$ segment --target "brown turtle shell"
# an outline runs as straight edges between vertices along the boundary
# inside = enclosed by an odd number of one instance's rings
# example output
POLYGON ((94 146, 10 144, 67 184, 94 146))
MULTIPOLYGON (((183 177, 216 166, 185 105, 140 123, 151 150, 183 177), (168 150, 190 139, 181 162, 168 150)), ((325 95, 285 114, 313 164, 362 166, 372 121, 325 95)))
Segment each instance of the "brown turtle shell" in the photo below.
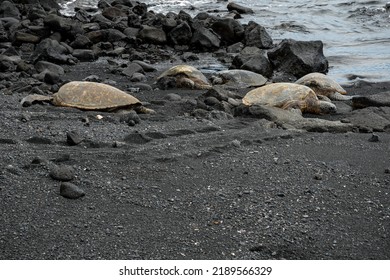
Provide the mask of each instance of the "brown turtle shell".
POLYGON ((203 74, 203 73, 196 68, 192 66, 188 65, 176 65, 165 71, 156 79, 158 80, 162 79, 164 77, 182 77, 184 76, 197 84, 197 87, 207 87, 207 86, 211 87, 211 86, 208 80, 203 74))
POLYGON ((317 95, 330 96, 336 92, 337 92, 344 95, 347 94, 346 90, 343 88, 335 81, 326 75, 325 74, 314 72, 316 73, 311 73, 304 76, 297 80, 295 83, 307 86, 314 90, 317 95))
POLYGON ((107 84, 91 82, 72 81, 66 84, 61 87, 58 92, 53 95, 52 103, 57 106, 73 107, 85 110, 111 110, 119 108, 141 105, 141 103, 138 99, 127 93, 107 84))
POLYGON ((308 107, 312 106, 318 102, 318 99, 316 95, 313 90, 308 87, 302 85, 291 83, 273 83, 255 89, 250 91, 244 96, 243 100, 243 104, 248 106, 257 105, 263 105, 282 108, 285 109, 297 107, 302 111, 306 111, 308 107))

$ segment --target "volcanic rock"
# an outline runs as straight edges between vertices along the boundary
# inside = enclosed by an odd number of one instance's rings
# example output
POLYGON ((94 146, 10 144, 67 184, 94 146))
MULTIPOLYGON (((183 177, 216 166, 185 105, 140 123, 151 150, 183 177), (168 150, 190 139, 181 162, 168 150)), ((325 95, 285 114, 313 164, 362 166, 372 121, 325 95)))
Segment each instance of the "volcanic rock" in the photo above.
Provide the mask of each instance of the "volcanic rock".
POLYGON ((298 41, 290 39, 285 39, 274 49, 268 52, 268 58, 276 70, 294 75, 297 79, 307 74, 314 72, 326 73, 328 70, 328 62, 323 53, 323 43, 320 41, 298 41))
POLYGON ((251 8, 245 7, 235 3, 234 2, 230 2, 227 6, 227 9, 230 11, 236 11, 240 14, 253 14, 254 12, 251 8))
POLYGON ((75 172, 73 168, 71 166, 63 165, 58 165, 52 164, 51 169, 49 174, 51 178, 60 181, 69 181, 73 180, 75 176, 75 172))
POLYGON ((174 45, 188 45, 191 40, 192 36, 192 32, 191 28, 187 22, 183 22, 177 26, 170 31, 168 35, 170 40, 171 40, 174 45))
POLYGON ((76 185, 68 182, 62 182, 60 186, 60 195, 66 198, 72 199, 76 199, 85 196, 85 192, 80 188, 76 185))
POLYGON ((167 42, 167 38, 166 34, 162 29, 148 26, 144 25, 138 34, 138 38, 140 38, 143 42, 155 44, 164 44, 167 42))
POLYGON ((233 19, 220 19, 212 24, 211 28, 219 35, 222 41, 229 45, 235 43, 240 42, 244 37, 244 27, 237 21, 233 19))
POLYGON ((265 29, 264 27, 252 21, 250 21, 246 27, 245 30, 245 45, 248 46, 255 46, 261 49, 268 49, 272 47, 273 45, 273 41, 271 37, 265 29))

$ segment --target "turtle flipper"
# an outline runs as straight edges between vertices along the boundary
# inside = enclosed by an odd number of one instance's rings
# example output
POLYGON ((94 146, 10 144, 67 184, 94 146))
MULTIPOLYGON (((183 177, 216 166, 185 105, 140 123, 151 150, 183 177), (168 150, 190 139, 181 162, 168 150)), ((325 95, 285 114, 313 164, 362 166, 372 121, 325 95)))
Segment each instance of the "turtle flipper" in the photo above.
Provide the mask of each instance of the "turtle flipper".
POLYGON ((134 109, 137 113, 144 114, 156 114, 156 111, 152 109, 147 108, 143 106, 137 106, 139 107, 135 107, 134 109))
POLYGON ((23 107, 28 107, 36 103, 41 103, 45 102, 49 103, 52 102, 53 98, 52 96, 48 96, 36 94, 32 94, 23 98, 20 102, 23 107))

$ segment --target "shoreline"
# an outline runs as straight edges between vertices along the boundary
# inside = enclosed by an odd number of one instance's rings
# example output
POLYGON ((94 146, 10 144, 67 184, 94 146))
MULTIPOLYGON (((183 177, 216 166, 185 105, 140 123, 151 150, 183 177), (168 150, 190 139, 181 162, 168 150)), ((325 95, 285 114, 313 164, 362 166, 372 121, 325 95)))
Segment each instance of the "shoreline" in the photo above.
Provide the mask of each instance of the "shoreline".
MULTIPOLYGON (((0 225, 0 260, 51 260, 62 259, 71 260, 202 259, 247 260, 251 259, 364 260, 390 260, 390 133, 389 83, 361 83, 345 87, 349 95, 366 97, 359 101, 365 108, 354 109, 349 102, 336 101, 338 113, 333 115, 306 115, 294 122, 267 112, 263 117, 248 114, 236 115, 221 108, 222 101, 217 100, 215 108, 206 107, 201 103, 208 91, 176 88, 156 89, 155 79, 163 71, 145 71, 157 61, 166 60, 182 61, 171 48, 161 49, 149 43, 117 55, 122 43, 115 43, 107 62, 99 64, 94 61, 76 62, 67 52, 55 57, 67 63, 54 63, 62 68, 48 68, 48 64, 40 65, 3 60, 2 67, 10 67, 2 74, 0 101, 1 128, 0 145, 0 225), (138 123, 113 112, 89 111, 53 106, 46 103, 22 107, 19 100, 31 93, 50 95, 67 81, 87 79, 110 83, 118 88, 129 92, 158 113, 149 115, 140 113, 138 123), (146 62, 143 82, 128 82, 139 58, 146 62), (80 196, 70 200, 62 192, 69 184, 80 196)), ((235 88, 234 93, 242 95, 250 89, 235 88)), ((23 54, 33 51, 22 44, 23 54)), ((192 51, 184 56, 188 59, 197 54, 192 51)), ((7 56, 11 57, 11 50, 7 47, 7 56)), ((101 50, 109 46, 100 44, 101 50)), ((221 94, 226 89, 217 88, 221 94)))

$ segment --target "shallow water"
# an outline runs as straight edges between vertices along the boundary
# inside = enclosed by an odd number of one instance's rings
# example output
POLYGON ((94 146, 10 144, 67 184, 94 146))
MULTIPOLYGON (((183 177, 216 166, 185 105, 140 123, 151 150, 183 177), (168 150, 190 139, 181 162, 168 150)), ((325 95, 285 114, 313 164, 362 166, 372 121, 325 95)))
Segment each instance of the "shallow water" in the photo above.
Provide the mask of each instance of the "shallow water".
MULTIPOLYGON (((390 80, 390 10, 385 9, 386 1, 350 1, 336 0, 324 1, 310 0, 277 1, 238 0, 234 1, 241 5, 251 8, 256 12, 252 15, 244 15, 241 21, 245 23, 252 20, 264 26, 276 42, 282 39, 289 38, 300 40, 321 40, 324 44, 324 52, 329 61, 330 66, 329 75, 341 82, 347 82, 349 77, 363 77, 362 79, 370 81, 377 81, 390 80)), ((221 1, 194 0, 190 1, 170 0, 144 0, 152 11, 165 13, 170 12, 178 12, 182 9, 194 16, 202 11, 225 14, 227 2, 221 1)), ((98 0, 65 0, 65 12, 71 12, 75 6, 95 6, 98 0)))

